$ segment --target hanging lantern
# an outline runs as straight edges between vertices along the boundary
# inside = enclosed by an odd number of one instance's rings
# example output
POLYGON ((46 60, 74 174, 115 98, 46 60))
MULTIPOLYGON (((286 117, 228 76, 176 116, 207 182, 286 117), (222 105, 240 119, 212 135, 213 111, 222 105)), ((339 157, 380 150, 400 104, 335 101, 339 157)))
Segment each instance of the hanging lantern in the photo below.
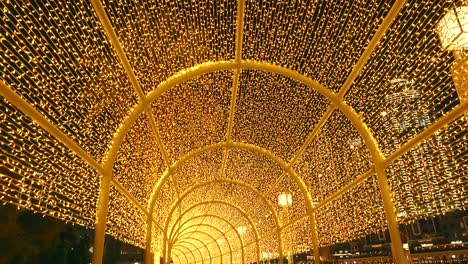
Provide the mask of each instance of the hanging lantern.
POLYGON ((442 47, 446 50, 462 50, 468 48, 468 6, 461 6, 450 9, 449 11, 439 22, 436 27, 436 30, 440 37, 442 43, 442 47))

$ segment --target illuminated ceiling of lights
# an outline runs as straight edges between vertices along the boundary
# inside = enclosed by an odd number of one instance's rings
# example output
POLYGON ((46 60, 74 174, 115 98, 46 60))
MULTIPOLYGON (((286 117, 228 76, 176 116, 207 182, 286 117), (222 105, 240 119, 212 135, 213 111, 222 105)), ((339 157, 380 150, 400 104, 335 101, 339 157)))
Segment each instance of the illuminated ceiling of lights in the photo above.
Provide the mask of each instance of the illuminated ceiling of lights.
POLYGON ((196 262, 202 258, 220 262, 245 263, 308 250, 313 246, 309 208, 320 205, 315 211, 319 246, 349 241, 388 228, 372 152, 356 121, 370 132, 384 157, 390 157, 386 170, 399 223, 405 223, 468 207, 468 151, 466 121, 461 113, 402 153, 392 157, 408 142, 455 111, 467 112, 467 104, 462 100, 463 82, 468 74, 466 50, 460 52, 443 48, 435 26, 449 10, 464 3, 457 1, 317 1, 257 1, 253 0, 141 1, 106 0, 33 2, 34 1, 0 1, 0 147, 0 201, 87 227, 95 225, 102 177, 112 175, 106 232, 118 239, 162 254, 165 242, 171 242, 175 262, 196 262), (329 98, 329 94, 353 108, 354 120, 329 98), (278 206, 278 194, 292 194, 292 207, 285 208, 278 206))

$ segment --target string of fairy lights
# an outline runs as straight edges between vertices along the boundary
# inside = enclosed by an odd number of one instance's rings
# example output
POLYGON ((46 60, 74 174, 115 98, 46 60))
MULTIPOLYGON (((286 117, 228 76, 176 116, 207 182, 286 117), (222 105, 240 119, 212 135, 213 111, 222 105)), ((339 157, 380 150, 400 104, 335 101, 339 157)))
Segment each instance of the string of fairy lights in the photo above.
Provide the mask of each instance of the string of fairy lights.
POLYGON ((109 216, 107 220, 106 231, 109 234, 119 239, 120 241, 140 247, 144 247, 146 227, 146 215, 132 204, 119 192, 112 185, 110 193, 112 199, 110 199, 108 211, 109 211, 109 216))
POLYGON ((25 1, 2 1, 0 5, 1 35, 0 49, 1 53, 1 78, 27 101, 95 158, 101 160, 114 133, 136 101, 126 76, 116 57, 112 52, 105 35, 94 16, 94 11, 89 4, 70 1, 48 3, 25 1))
MULTIPOLYGON (((442 48, 435 29, 438 22, 449 9, 456 5, 458 1, 450 1, 421 3, 416 1, 410 1, 386 35, 369 62, 369 66, 358 79, 346 98, 356 110, 363 113, 364 120, 372 130, 387 156, 442 116, 459 103, 450 68, 455 64, 453 54, 442 48), (365 85, 371 93, 358 88, 365 85), (366 93, 366 99, 361 98, 366 93)), ((390 165, 387 170, 393 192, 400 223, 406 223, 444 213, 455 208, 462 209, 466 208, 466 197, 462 194, 466 186, 466 155, 458 154, 467 151, 463 139, 466 135, 466 131, 463 127, 464 120, 460 119, 451 125, 424 142, 390 165)))
POLYGON ((224 135, 227 128, 227 117, 229 112, 230 96, 230 90, 232 83, 232 72, 226 71, 220 71, 203 75, 192 79, 174 88, 161 96, 157 101, 153 103, 153 112, 163 141, 168 153, 169 158, 173 163, 192 150, 208 145, 220 142, 225 141, 224 135))
POLYGON ((152 191, 152 187, 159 181, 158 176, 162 175, 166 167, 163 160, 162 155, 158 147, 146 115, 142 114, 128 133, 121 145, 114 166, 114 173, 115 177, 137 200, 141 204, 146 204, 150 197, 152 191))
POLYGON ((87 227, 93 227, 96 215, 97 194, 88 190, 98 190, 100 178, 97 173, 69 150, 39 127, 23 114, 2 98, 0 98, 0 135, 0 199, 3 204, 13 204, 20 208, 24 208, 41 214, 50 216, 87 227))
MULTIPOLYGON (((34 2, 33 1, 0 1, 0 79, 99 162, 103 161, 116 132, 137 102, 137 97, 89 1, 34 2)), ((460 103, 460 87, 453 81, 454 67, 467 62, 460 59, 460 54, 443 47, 436 28, 444 15, 453 7, 463 5, 462 1, 409 0, 400 12, 343 98, 356 110, 373 133, 385 156, 390 155, 460 103)), ((267 62, 293 69, 337 93, 392 6, 389 2, 381 1, 249 1, 245 2, 242 59, 267 62)), ((145 94, 151 92, 162 82, 177 72, 202 63, 234 59, 237 10, 237 1, 226 0, 129 2, 104 0, 103 5, 145 94)), ((75 154, 4 99, 0 97, 0 202, 91 228, 95 224, 100 176, 75 154)), ((330 105, 321 95, 302 84, 284 76, 256 70, 242 70, 240 74, 231 137, 233 141, 259 146, 287 162, 296 154, 330 105)), ((451 211, 467 209, 468 168, 465 118, 461 117, 386 167, 399 222, 405 224, 451 211)), ((224 149, 214 149, 190 158, 178 167, 156 196, 151 244, 154 251, 161 251, 163 235, 156 225, 164 226, 171 208, 180 194, 199 183, 222 178, 246 183, 265 195, 284 225, 306 213, 306 205, 297 185, 275 162, 255 152, 233 148, 228 151, 226 166, 222 169, 224 149), (286 192, 291 195, 293 201, 287 211, 278 205, 278 195, 286 192)), ((170 163, 176 162, 193 150, 226 141, 234 71, 216 71, 193 78, 169 90, 152 103, 151 109, 170 163)), ((373 165, 368 150, 356 130, 341 112, 334 111, 300 157, 291 165, 307 186, 316 205, 367 171, 373 165)), ((316 212, 319 243, 323 247, 349 241, 387 228, 376 176, 372 176, 316 212)), ((124 138, 113 167, 115 177, 141 205, 148 205, 153 189, 166 169, 165 161, 147 117, 143 113, 124 138)), ((246 188, 225 182, 211 184, 195 190, 185 198, 180 207, 181 211, 197 203, 210 200, 228 201, 247 211, 262 238, 277 228, 270 210, 256 194, 246 188)), ((146 216, 112 186, 107 225, 107 232, 121 241, 145 248, 146 216)), ((311 249, 310 221, 302 219, 281 231, 283 251, 303 252, 311 249)), ((234 208, 213 204, 188 212, 184 220, 205 213, 224 217, 237 227, 250 226, 234 208)), ((209 223, 223 231, 233 247, 235 263, 241 263, 238 239, 227 223, 213 217, 204 217, 192 222, 200 224, 209 223)), ((253 262, 257 259, 254 231, 248 227, 244 233, 246 260, 253 262)), ((266 259, 278 257, 278 241, 271 237, 260 241, 261 256, 266 259)), ((217 240, 226 238, 208 227, 198 226, 187 231, 205 231, 217 240)), ((187 236, 207 241, 206 235, 195 232, 187 236)), ((218 251, 215 242, 207 245, 211 253, 218 251)), ((229 249, 226 243, 221 243, 224 259, 229 249)), ((170 219, 171 229, 178 214, 177 209, 170 219)), ((216 253, 212 257, 220 263, 221 259, 216 253)))

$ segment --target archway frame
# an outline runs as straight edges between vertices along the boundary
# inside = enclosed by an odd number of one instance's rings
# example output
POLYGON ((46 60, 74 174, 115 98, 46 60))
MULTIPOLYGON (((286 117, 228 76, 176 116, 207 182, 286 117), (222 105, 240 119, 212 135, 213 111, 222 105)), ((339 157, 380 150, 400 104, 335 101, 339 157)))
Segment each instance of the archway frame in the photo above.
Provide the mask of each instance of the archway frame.
POLYGON ((201 264, 204 264, 205 262, 204 256, 201 251, 199 247, 198 247, 194 244, 189 241, 185 240, 179 242, 178 246, 182 246, 190 251, 190 253, 194 255, 193 252, 196 251, 200 256, 201 260, 201 264), (194 250, 192 250, 184 245, 185 244, 194 247, 194 250))
MULTIPOLYGON (((229 263, 232 263, 232 258, 233 260, 232 253, 233 251, 232 246, 226 235, 227 232, 224 232, 222 231, 218 228, 212 225, 205 223, 198 223, 200 224, 195 224, 185 227, 184 228, 185 231, 191 228, 196 227, 205 226, 203 227, 208 227, 218 232, 218 233, 222 236, 216 240, 216 241, 221 238, 225 238, 224 239, 228 245, 229 249, 230 261, 229 263)), ((221 247, 222 256, 226 255, 226 253, 222 251, 221 247)), ((197 230, 195 230, 199 232, 201 231, 197 230)), ((214 242, 214 237, 212 237, 213 239, 214 242)), ((209 244, 208 242, 207 245, 209 244)))
MULTIPOLYGON (((181 240, 176 242, 178 242, 188 240, 195 240, 202 241, 190 235, 194 234, 202 234, 207 236, 214 242, 210 242, 203 245, 207 248, 208 251, 208 245, 212 243, 216 243, 216 242, 215 238, 208 233, 198 230, 192 230, 186 233, 186 234, 191 236, 187 237, 181 237, 181 240)), ((222 261, 222 256, 224 256, 224 253, 222 249, 218 243, 216 247, 218 248, 219 256, 221 259, 221 263, 222 261)), ((212 255, 210 250, 210 258, 214 259, 214 258, 219 257, 215 255, 213 258, 213 253, 212 255)), ((232 252, 229 253, 232 254, 232 252)))
MULTIPOLYGON (((99 172, 102 177, 99 196, 98 211, 96 218, 96 234, 95 245, 97 245, 93 259, 94 264, 102 262, 102 248, 107 210, 110 184, 117 185, 118 182, 112 178, 112 169, 113 162, 107 162, 107 159, 102 165, 91 157, 78 145, 37 111, 34 107, 30 105, 3 82, 0 82, 0 94, 21 111, 34 120, 50 134, 56 138, 91 166, 99 172)), ((382 189, 382 181, 386 178, 381 176, 384 166, 407 152, 412 148, 444 126, 457 118, 462 114, 466 112, 468 104, 465 103, 452 110, 445 116, 436 121, 423 132, 408 142, 402 147, 394 153, 385 159, 382 157, 375 162, 375 170, 379 179, 379 185, 382 189)), ((136 202, 128 193, 124 195, 137 207, 148 215, 149 222, 152 222, 149 212, 136 202)), ((395 251, 394 255, 398 255, 399 245, 394 240, 391 231, 392 243, 395 251)), ((394 225, 391 217, 386 212, 386 216, 390 231, 394 225)), ((143 99, 136 108, 140 107, 144 110, 149 106, 143 99)), ((389 14, 397 7, 405 1, 396 1, 389 14)), ((362 57, 369 56, 373 49, 366 49, 362 57)), ((110 147, 108 153, 117 152, 118 148, 110 147)), ((116 134, 117 139, 120 135, 123 138, 126 133, 120 134, 120 129, 116 134)), ((388 15, 381 26, 385 24, 390 24, 391 20, 386 22, 388 15)), ((108 35, 109 27, 102 23, 108 35)), ((115 42, 120 45, 116 37, 117 42, 111 41, 117 51, 115 42)), ((124 65, 125 61, 120 54, 119 57, 124 65)), ((133 70, 126 67, 127 74, 133 70)), ((385 195, 381 189, 383 200, 385 195)), ((99 13, 99 8, 95 8, 96 12, 99 13)), ((97 14, 102 21, 102 15, 97 14)), ((388 207, 384 201, 385 210, 388 207)), ((98 1, 92 0, 93 5, 98 1)), ((120 192, 125 191, 117 188, 120 192)), ((360 70, 355 72, 358 74, 360 70)), ((125 52, 122 56, 125 57, 125 52)), ((398 7, 396 12, 398 13, 398 7)), ((337 106, 341 111, 341 108, 337 106)))
POLYGON ((181 245, 178 246, 181 248, 176 247, 176 248, 172 249, 180 252, 183 254, 187 261, 187 263, 196 263, 196 259, 195 255, 190 249, 185 246, 181 245), (189 262, 187 256, 187 254, 190 254, 192 257, 194 261, 195 262, 189 262), (188 251, 186 252, 181 249, 180 248, 186 249, 188 251))
MULTIPOLYGON (((199 239, 198 239, 194 237, 185 237, 181 240, 179 240, 179 243, 187 243, 187 241, 193 240, 199 242, 203 247, 203 248, 207 250, 210 261, 210 264, 211 264, 212 260, 212 256, 211 252, 205 243, 199 239)), ((192 243, 195 247, 197 246, 192 243)), ((202 255, 203 257, 203 254, 202 255)))
MULTIPOLYGON (((197 215, 190 218, 184 221, 184 223, 190 222, 191 221, 195 219, 209 217, 215 218, 220 220, 227 224, 236 235, 239 241, 242 259, 242 263, 246 263, 244 261, 244 242, 241 235, 233 224, 228 220, 220 216, 212 214, 204 214, 200 215, 197 215)), ((171 251, 171 246, 173 246, 169 244, 168 247, 168 251, 166 254, 167 257, 170 257, 171 251)), ((224 235, 230 232, 229 229, 227 232, 223 232, 223 236, 224 235)), ((231 253, 235 252, 234 251, 231 247, 231 253)), ((213 238, 214 243, 217 243, 215 239, 213 238)), ((201 232, 197 230, 196 230, 193 232, 201 232)), ((176 244, 176 241, 172 242, 176 244)), ((221 256, 223 255, 221 252, 221 256)))
MULTIPOLYGON (((181 250, 176 248, 175 251, 177 251, 181 253, 185 259, 186 261, 186 263, 190 263, 188 260, 188 259, 185 253, 181 250)), ((183 263, 180 261, 179 255, 175 255, 176 257, 179 261, 179 263, 183 263)))
MULTIPOLYGON (((96 235, 95 244, 102 244, 105 231, 105 218, 107 211, 108 198, 110 184, 116 185, 116 180, 112 178, 111 170, 109 170, 109 165, 105 166, 106 164, 101 165, 88 154, 84 150, 40 113, 32 106, 28 103, 5 83, 0 80, 0 95, 9 101, 9 102, 36 122, 45 130, 66 146, 93 168, 103 176, 101 181, 100 192, 98 207, 98 213, 96 219, 96 235)), ((468 103, 462 103, 453 109, 444 116, 440 118, 428 127, 421 133, 407 142, 399 149, 386 158, 380 161, 385 165, 387 165, 406 153, 414 147, 437 132, 437 131, 450 123, 466 112, 468 108, 468 103)), ((136 112, 134 112, 124 121, 129 125, 123 125, 123 127, 127 127, 137 119, 136 112)), ((100 263, 102 259, 102 253, 99 257, 99 253, 97 250, 93 258, 93 263, 100 263)), ((129 199, 138 208, 146 214, 150 216, 149 212, 140 205, 129 199)), ((140 104, 133 110, 143 109, 145 104, 140 104)), ((356 185, 352 183, 346 186, 348 189, 356 185)), ((116 135, 116 139, 120 137, 119 134, 124 130, 120 130, 116 135)), ((391 223, 389 223, 389 229, 391 229, 391 223)), ((392 243, 395 241, 392 238, 392 243)))
MULTIPOLYGON (((383 163, 383 155, 371 133, 365 124, 359 118, 354 111, 347 113, 340 103, 347 106, 342 97, 352 84, 354 80, 358 75, 380 40, 390 26, 391 22, 395 19, 405 2, 404 0, 397 0, 392 7, 351 72, 340 91, 337 102, 325 94, 321 93, 331 101, 334 106, 329 109, 322 119, 324 124, 333 111, 334 107, 339 107, 344 113, 357 129, 363 138, 370 152, 376 168, 376 172, 382 195, 383 202, 395 256, 398 263, 402 263, 406 262, 402 246, 401 240, 398 235, 398 226, 390 195, 390 191, 387 180, 383 163)), ((100 0, 92 0, 93 6, 124 68, 128 75, 134 89, 138 95, 140 102, 144 103, 145 96, 117 36, 100 0)), ((244 24, 245 6, 245 0, 238 0, 237 9, 236 28, 235 51, 235 61, 234 76, 227 136, 227 142, 230 143, 230 134, 233 124, 233 118, 237 91, 242 61, 242 48, 244 24)), ((320 257, 318 251, 319 246, 315 222, 315 215, 312 210, 313 206, 310 193, 300 185, 301 190, 304 194, 307 208, 310 214, 311 230, 315 261, 320 264, 320 257)), ((165 149, 159 137, 159 133, 154 129, 158 143, 168 167, 168 171, 171 172, 165 149)), ((146 256, 150 256, 151 247, 149 243, 151 239, 152 226, 148 224, 147 233, 147 252, 146 256)), ((148 115, 152 127, 156 129, 154 119, 148 107, 143 107, 148 115)), ((108 208, 98 207, 98 216, 102 210, 104 218, 108 208)), ((104 191, 103 198, 103 206, 107 205, 108 195, 104 191)), ((98 220, 96 226, 100 224, 102 229, 105 229, 105 219, 101 219, 101 224, 98 220)), ((154 206, 149 208, 148 222, 152 221, 151 217, 154 206)), ((227 149, 224 154, 222 171, 224 169, 227 158, 227 149)), ((101 253, 101 249, 103 242, 98 240, 98 253, 101 253)), ((299 73, 299 77, 303 77, 307 81, 311 80, 299 73)), ((115 158, 111 156, 112 165, 115 158)), ((111 173, 107 175, 111 178, 111 173)), ((114 150, 111 147, 110 152, 114 150)), ((330 91, 325 88, 326 92, 330 91)))
MULTIPOLYGON (((230 179, 214 179, 209 181, 208 181, 197 184, 193 186, 184 192, 174 203, 171 207, 170 213, 167 216, 163 231, 166 235, 164 238, 163 245, 165 244, 168 238, 167 236, 168 228, 170 220, 176 208, 178 208, 183 199, 191 193, 196 190, 210 184, 224 183, 228 183, 241 186, 247 189, 259 197, 261 200, 267 207, 272 215, 276 227, 279 231, 280 226, 279 221, 277 214, 272 205, 264 195, 252 186, 248 184, 243 182, 230 179)), ((243 209, 239 207, 228 202, 222 201, 217 201, 218 203, 222 203, 235 208, 244 216, 252 227, 257 241, 257 261, 260 257, 260 248, 258 242, 259 236, 257 228, 253 222, 243 209)), ((278 232, 277 241, 278 239, 279 253, 282 257, 281 247, 282 249, 282 241, 281 236, 278 232)), ((213 202, 211 199, 210 201, 206 201, 196 204, 204 204, 208 203, 213 202)), ((179 220, 182 216, 180 214, 177 220, 179 220)), ((170 237, 172 234, 172 230, 168 236, 170 237)), ((197 205, 190 208, 185 210, 188 210, 197 205)), ((164 247, 163 250, 164 253, 164 247)))
MULTIPOLYGON (((179 235, 185 231, 180 229, 184 226, 180 225, 175 229, 175 225, 181 221, 183 216, 189 212, 193 209, 201 206, 207 204, 222 204, 233 208, 241 214, 245 220, 247 220, 249 224, 254 232, 256 244, 257 254, 257 262, 260 258, 260 248, 258 242, 259 238, 259 234, 256 226, 251 219, 242 208, 232 203, 220 200, 210 200, 195 204, 184 210, 178 217, 174 223, 174 225, 171 229, 169 236, 168 242, 173 244, 173 240, 177 239, 179 235), (173 231, 175 231, 174 236, 172 238, 173 231)), ((235 226, 237 224, 232 224, 235 226)))

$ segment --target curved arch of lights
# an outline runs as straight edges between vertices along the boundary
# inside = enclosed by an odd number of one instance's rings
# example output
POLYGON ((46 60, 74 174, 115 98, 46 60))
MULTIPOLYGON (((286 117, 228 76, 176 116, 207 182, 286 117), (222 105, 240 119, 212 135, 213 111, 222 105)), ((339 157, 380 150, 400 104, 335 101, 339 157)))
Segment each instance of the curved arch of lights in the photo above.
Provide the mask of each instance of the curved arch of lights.
MULTIPOLYGON (((195 190, 210 184, 219 183, 229 183, 241 186, 249 190, 258 196, 267 207, 272 214, 277 229, 279 230, 280 226, 278 217, 276 212, 270 202, 257 190, 253 187, 246 183, 234 180, 228 179, 217 179, 208 181, 194 185, 189 189, 184 192, 176 201, 171 207, 171 209, 166 219, 166 222, 164 226, 163 232, 167 234, 169 225, 170 220, 173 213, 183 200, 187 196, 195 190)), ((258 237, 258 232, 250 218, 245 214, 245 216, 248 221, 252 226, 256 236, 257 256, 258 258, 260 254, 259 250, 258 237)), ((279 232, 277 237, 278 241, 279 249, 281 249, 282 242, 281 240, 281 236, 279 232)), ((167 241, 167 235, 163 239, 163 246, 167 241)), ((224 204, 231 205, 230 203, 226 203, 224 204)), ((236 205, 235 208, 240 209, 236 205)), ((181 218, 182 214, 178 217, 181 218)), ((170 234, 171 236, 172 232, 171 230, 170 234)), ((278 251, 281 252, 281 250, 278 251)))
MULTIPOLYGON (((203 205, 210 204, 221 204, 226 205, 233 208, 239 212, 247 221, 252 228, 254 232, 256 242, 257 256, 257 261, 261 260, 260 259, 260 248, 258 243, 259 239, 259 234, 257 228, 249 216, 243 209, 236 205, 229 202, 218 200, 208 200, 210 201, 206 201, 200 202, 191 206, 183 211, 178 217, 174 223, 169 234, 169 241, 170 243, 172 239, 177 239, 177 233, 178 235, 180 230, 182 226, 181 224, 176 230, 175 226, 181 221, 182 217, 188 213, 193 209, 203 205), (175 237, 172 236, 174 233, 175 237)), ((183 230, 182 232, 179 233, 183 233, 183 230)))
MULTIPOLYGON (((201 240, 194 237, 185 237, 184 239, 180 240, 179 239, 179 243, 188 243, 192 244, 195 248, 199 248, 196 245, 188 241, 192 240, 197 242, 201 244, 204 247, 201 249, 205 249, 207 251, 210 262, 211 264, 212 256, 211 251, 209 249, 206 244, 201 240)), ((203 254, 202 255, 203 257, 203 254)))
MULTIPOLYGON (((180 249, 176 248, 174 248, 174 252, 175 251, 182 253, 180 254, 183 255, 185 260, 186 260, 186 263, 190 263, 187 257, 185 252, 180 249)), ((175 255, 176 257, 179 261, 179 263, 183 263, 179 260, 181 259, 178 257, 180 255, 176 254, 175 255)))
MULTIPOLYGON (((202 222, 184 227, 181 233, 183 233, 188 230, 192 228, 205 227, 212 229, 218 233, 224 240, 222 241, 226 241, 227 244, 229 249, 230 263, 232 263, 233 258, 232 254, 233 250, 231 243, 228 238, 227 238, 225 233, 215 226, 205 223, 202 222)), ((226 254, 222 251, 221 247, 219 247, 219 251, 221 256, 223 256, 226 254)), ((213 243, 217 243, 212 236, 207 233, 206 234, 210 236, 213 241, 213 243)), ((196 231, 201 232, 205 233, 203 231, 198 230, 196 231)), ((173 241, 170 242, 173 243, 173 241)))
POLYGON ((202 263, 203 264, 205 260, 204 256, 199 247, 189 241, 188 242, 185 238, 184 240, 178 241, 178 245, 176 246, 183 246, 184 244, 190 246, 194 248, 194 250, 190 250, 190 249, 184 246, 184 248, 186 248, 193 253, 195 251, 200 255, 200 259, 202 263))
MULTIPOLYGON (((192 264, 193 263, 196 263, 197 259, 196 259, 195 255, 192 250, 189 250, 191 249, 183 245, 179 244, 178 243, 177 247, 173 248, 173 250, 178 250, 184 254, 185 257, 187 254, 191 255, 191 256, 193 260, 192 264), (187 251, 184 251, 185 249, 187 251), (182 250, 183 248, 184 250, 182 250)), ((188 263, 190 263, 189 261, 188 263)))
MULTIPOLYGON (((199 215, 193 216, 185 221, 181 224, 183 225, 187 223, 196 219, 208 217, 210 217, 218 219, 224 222, 233 230, 237 237, 240 245, 241 254, 242 258, 242 262, 244 263, 244 245, 243 240, 241 235, 236 228, 231 222, 224 218, 217 215, 211 214, 202 214, 204 215, 199 215)), ((172 245, 169 245, 167 251, 164 255, 168 257, 170 256, 171 252, 172 245)), ((172 243, 177 244, 177 240, 172 243)), ((215 242, 213 243, 216 243, 216 239, 215 242)))
POLYGON ((201 240, 197 238, 190 235, 197 234, 200 234, 205 235, 214 241, 207 244, 203 243, 204 249, 205 247, 208 251, 210 257, 210 261, 215 258, 220 257, 222 263, 223 252, 220 246, 216 242, 212 236, 208 233, 203 231, 198 230, 194 230, 189 232, 188 232, 184 235, 189 235, 191 236, 186 237, 181 237, 178 241, 177 239, 177 243, 184 243, 184 241, 191 240, 202 242, 201 240), (218 256, 211 254, 211 252, 207 246, 212 243, 215 244, 218 249, 219 254, 218 256))

